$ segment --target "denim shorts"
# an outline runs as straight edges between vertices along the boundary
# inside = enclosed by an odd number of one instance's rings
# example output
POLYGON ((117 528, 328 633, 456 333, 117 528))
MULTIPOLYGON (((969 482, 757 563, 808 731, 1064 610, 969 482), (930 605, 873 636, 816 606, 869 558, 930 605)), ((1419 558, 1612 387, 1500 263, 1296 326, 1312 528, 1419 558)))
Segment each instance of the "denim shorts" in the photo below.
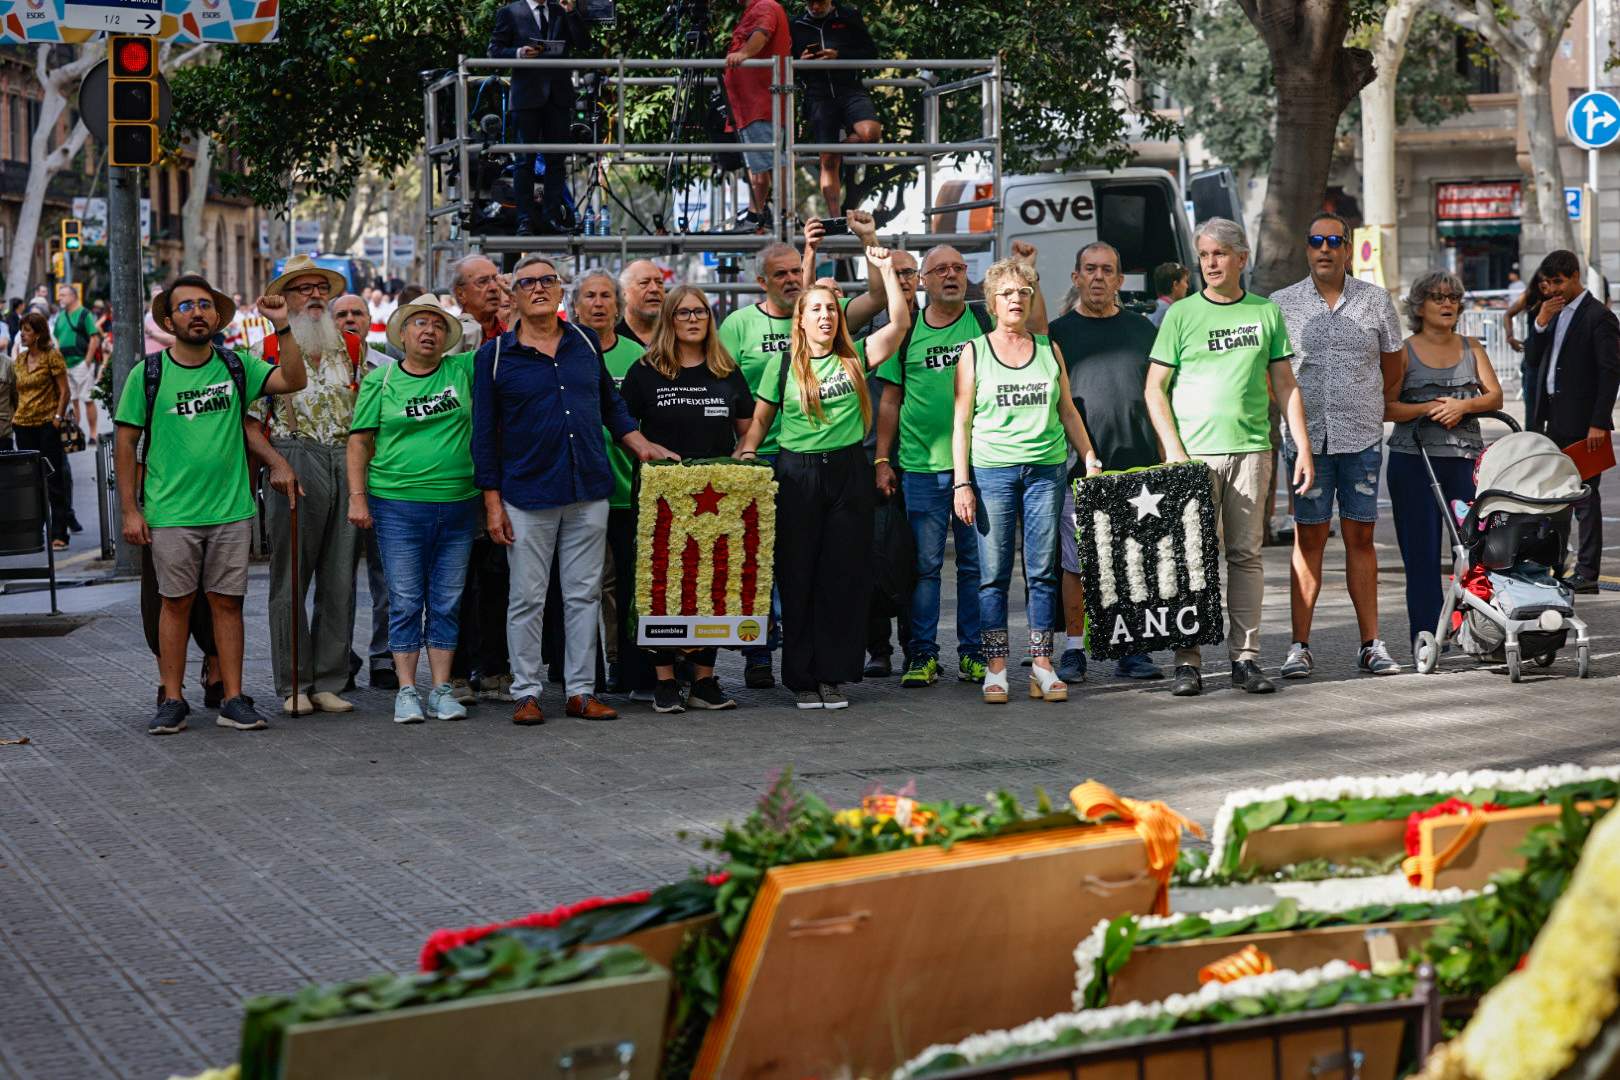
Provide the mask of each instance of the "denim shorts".
MULTIPOLYGON (((1315 472, 1313 486, 1304 494, 1294 496, 1294 519, 1300 525, 1317 525, 1331 523, 1336 498, 1340 519, 1372 524, 1378 521, 1378 495, 1383 460, 1381 443, 1376 443, 1363 451, 1314 455, 1315 472)), ((1297 455, 1284 451, 1287 475, 1292 477, 1297 455)))
POLYGON ((770 172, 773 164, 772 153, 768 148, 772 142, 772 123, 768 120, 756 120, 744 126, 738 134, 741 144, 763 145, 768 149, 761 151, 743 150, 743 156, 747 169, 752 173, 760 174, 770 172))

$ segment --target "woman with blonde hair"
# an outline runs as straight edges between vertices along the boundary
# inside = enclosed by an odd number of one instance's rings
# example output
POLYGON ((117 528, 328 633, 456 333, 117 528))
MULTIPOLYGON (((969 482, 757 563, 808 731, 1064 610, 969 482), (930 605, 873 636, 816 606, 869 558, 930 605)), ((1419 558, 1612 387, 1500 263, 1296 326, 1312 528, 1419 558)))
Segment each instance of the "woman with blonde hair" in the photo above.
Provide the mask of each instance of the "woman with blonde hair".
POLYGON ((1072 445, 1092 476, 1102 468, 1070 392, 1066 364, 1058 346, 1046 336, 1029 332, 1026 324, 1039 281, 1031 264, 1011 257, 993 264, 987 272, 983 288, 996 328, 964 345, 957 363, 953 444, 955 513, 965 523, 976 527, 980 565, 979 607, 987 672, 982 693, 987 703, 1005 703, 1008 698, 1008 595, 1020 514, 1022 518, 1030 650, 1033 657, 1029 696, 1050 701, 1067 700, 1067 687, 1052 667, 1052 630, 1057 620, 1057 530, 1062 506, 1068 448, 1072 445))
MULTIPOLYGON (((779 452, 774 465, 778 484, 775 575, 781 598, 784 641, 781 676, 801 709, 843 709, 850 704, 839 687, 862 677, 875 494, 874 471, 862 444, 873 414, 864 365, 852 341, 837 292, 818 284, 801 293, 795 306, 790 352, 774 354, 759 384, 752 425, 737 448, 737 457, 751 459, 780 411, 779 452)), ((867 340, 868 355, 888 356, 910 322, 904 303, 891 305, 891 324, 867 340)), ((890 297, 899 293, 887 251, 869 248, 868 256, 886 279, 890 297)))
MULTIPOLYGON (((756 407, 746 379, 720 343, 707 296, 697 287, 685 284, 666 295, 648 349, 628 370, 619 389, 631 417, 637 421, 644 435, 690 461, 731 455, 739 436, 748 430, 756 407)), ((689 707, 714 710, 735 708, 735 701, 724 693, 713 671, 717 653, 713 647, 699 650, 648 649, 656 674, 653 709, 660 713, 680 713, 689 707), (693 662, 695 678, 688 693, 683 694, 674 668, 684 651, 693 662)))

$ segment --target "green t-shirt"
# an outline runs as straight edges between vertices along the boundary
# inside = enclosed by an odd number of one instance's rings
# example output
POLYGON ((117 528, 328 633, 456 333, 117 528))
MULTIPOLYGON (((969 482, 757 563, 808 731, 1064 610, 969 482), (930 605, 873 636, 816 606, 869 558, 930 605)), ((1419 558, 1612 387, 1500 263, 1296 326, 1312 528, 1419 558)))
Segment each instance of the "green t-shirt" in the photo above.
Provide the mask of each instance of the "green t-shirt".
POLYGON ((59 311, 54 321, 53 336, 68 368, 76 367, 86 359, 89 342, 96 332, 95 320, 82 305, 70 314, 66 311, 59 311))
MULTIPOLYGON (((256 509, 250 491, 243 423, 246 403, 237 401, 236 385, 217 354, 195 367, 180 364, 166 350, 155 398, 145 476, 145 514, 150 527, 199 527, 229 523, 253 517, 256 509)), ((126 379, 113 417, 118 425, 144 428, 148 422, 143 366, 137 366, 126 379)), ((239 350, 249 399, 258 398, 275 367, 243 350, 239 350)))
POLYGON ((415 502, 457 502, 479 495, 473 480, 474 469, 470 450, 474 351, 444 356, 431 374, 413 375, 398 360, 374 369, 363 378, 354 408, 351 432, 376 431, 376 448, 367 476, 367 491, 384 498, 415 502))
POLYGON ((757 392, 759 398, 778 406, 781 448, 802 453, 818 453, 840 449, 863 442, 865 430, 857 387, 837 355, 812 358, 812 368, 820 383, 820 397, 824 418, 821 422, 803 410, 797 380, 790 366, 782 392, 782 401, 777 400, 781 364, 790 364, 789 353, 781 352, 774 355, 757 392))
POLYGON ((995 467, 1060 464, 1067 460, 1067 441, 1058 413, 1061 386, 1059 366, 1048 337, 1033 334, 1035 346, 1029 363, 1017 369, 1003 364, 986 335, 972 341, 974 352, 975 400, 972 426, 970 460, 973 467, 995 467))
POLYGON ((955 369, 962 345, 985 332, 973 310, 965 307, 956 320, 942 328, 928 324, 925 309, 913 322, 905 351, 890 358, 879 367, 877 377, 902 387, 903 395, 899 418, 898 463, 902 471, 943 473, 953 470, 951 441, 954 422, 955 369))
MULTIPOLYGON (((627 509, 632 507, 632 481, 634 470, 634 458, 615 442, 609 430, 603 427, 609 462, 614 482, 613 490, 610 496, 610 509, 627 509)), ((604 360, 616 390, 621 386, 624 377, 631 367, 644 353, 644 346, 619 333, 613 348, 604 351, 604 360)))
MULTIPOLYGON (((767 314, 761 305, 757 304, 736 310, 724 320, 719 329, 719 340, 738 365, 748 383, 751 393, 757 398, 761 397, 767 369, 773 369, 770 361, 777 356, 786 356, 790 348, 792 317, 777 318, 767 314)), ((775 455, 779 445, 779 435, 783 418, 780 412, 758 449, 761 456, 775 455)), ((770 393, 775 394, 774 382, 770 393)))
POLYGON ((1152 361, 1175 369, 1168 395, 1180 436, 1188 454, 1227 454, 1263 451, 1271 449, 1267 371, 1271 363, 1288 359, 1293 352, 1280 308, 1270 300, 1248 293, 1233 302, 1217 303, 1198 292, 1169 307, 1149 355, 1152 361))

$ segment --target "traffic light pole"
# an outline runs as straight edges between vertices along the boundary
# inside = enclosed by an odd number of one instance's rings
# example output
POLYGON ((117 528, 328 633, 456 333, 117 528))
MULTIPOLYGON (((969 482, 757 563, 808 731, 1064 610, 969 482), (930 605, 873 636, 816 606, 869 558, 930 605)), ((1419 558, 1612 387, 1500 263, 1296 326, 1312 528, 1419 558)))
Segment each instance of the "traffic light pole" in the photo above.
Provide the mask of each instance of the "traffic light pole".
MULTIPOLYGON (((144 305, 142 299, 138 183, 139 171, 126 167, 108 167, 107 235, 111 290, 110 303, 123 330, 114 335, 112 398, 117 402, 126 380, 139 364, 144 336, 140 330, 144 317, 144 305)), ((140 572, 140 551, 123 539, 120 525, 115 522, 113 532, 117 535, 116 574, 120 576, 138 576, 140 572)), ((132 483, 133 477, 116 476, 115 484, 132 483)))

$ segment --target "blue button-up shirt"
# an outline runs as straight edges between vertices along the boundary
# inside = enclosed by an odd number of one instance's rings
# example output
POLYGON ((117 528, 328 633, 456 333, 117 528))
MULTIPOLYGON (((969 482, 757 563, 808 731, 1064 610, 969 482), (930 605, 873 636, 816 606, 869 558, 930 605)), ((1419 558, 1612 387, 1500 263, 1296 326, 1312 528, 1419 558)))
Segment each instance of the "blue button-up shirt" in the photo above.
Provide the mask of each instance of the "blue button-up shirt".
POLYGON ((613 479, 601 432, 605 426, 617 441, 636 429, 603 361, 598 339, 590 329, 564 323, 556 355, 551 357, 519 342, 516 327, 480 347, 475 358, 472 449, 476 484, 482 490, 499 490, 504 502, 523 510, 539 510, 610 497, 613 479))

